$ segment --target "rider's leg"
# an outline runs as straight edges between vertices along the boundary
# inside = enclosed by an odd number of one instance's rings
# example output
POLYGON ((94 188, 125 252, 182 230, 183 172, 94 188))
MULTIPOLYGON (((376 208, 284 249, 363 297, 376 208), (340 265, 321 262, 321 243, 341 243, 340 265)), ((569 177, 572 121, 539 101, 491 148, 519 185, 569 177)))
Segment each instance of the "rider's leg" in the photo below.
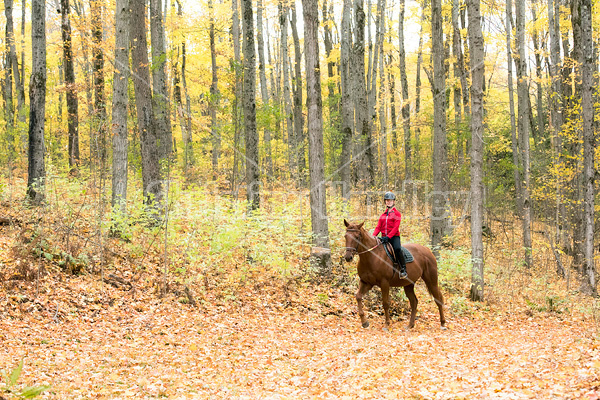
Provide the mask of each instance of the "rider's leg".
POLYGON ((391 242, 394 249, 395 255, 399 265, 400 265, 400 277, 402 278, 406 276, 406 264, 405 260, 404 255, 401 249, 401 241, 400 236, 396 236, 392 238, 391 237, 390 243, 391 242))

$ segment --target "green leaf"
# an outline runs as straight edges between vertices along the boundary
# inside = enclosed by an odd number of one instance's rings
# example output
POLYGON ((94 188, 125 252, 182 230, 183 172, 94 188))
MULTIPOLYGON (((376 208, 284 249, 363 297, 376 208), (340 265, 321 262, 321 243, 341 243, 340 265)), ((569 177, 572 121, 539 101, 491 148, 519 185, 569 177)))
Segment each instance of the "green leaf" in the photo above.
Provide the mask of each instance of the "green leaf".
POLYGON ((23 359, 22 359, 19 364, 11 373, 9 377, 8 387, 14 386, 19 378, 22 371, 23 365, 23 359))
POLYGON ((21 397, 29 399, 34 398, 40 395, 41 393, 50 388, 50 386, 48 385, 43 385, 41 386, 36 386, 28 387, 24 388, 20 395, 21 397))
POLYGON ((45 258, 49 260, 50 261, 54 260, 53 259, 53 254, 45 252, 43 254, 45 258))

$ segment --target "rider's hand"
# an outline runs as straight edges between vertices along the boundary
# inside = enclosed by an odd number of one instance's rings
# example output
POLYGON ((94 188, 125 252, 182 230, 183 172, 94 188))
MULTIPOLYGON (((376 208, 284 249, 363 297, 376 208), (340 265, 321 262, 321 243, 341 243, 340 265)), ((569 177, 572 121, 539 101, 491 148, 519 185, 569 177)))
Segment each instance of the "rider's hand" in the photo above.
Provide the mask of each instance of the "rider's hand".
POLYGON ((381 240, 382 243, 387 243, 389 242, 389 238, 386 236, 382 236, 380 240, 381 240))

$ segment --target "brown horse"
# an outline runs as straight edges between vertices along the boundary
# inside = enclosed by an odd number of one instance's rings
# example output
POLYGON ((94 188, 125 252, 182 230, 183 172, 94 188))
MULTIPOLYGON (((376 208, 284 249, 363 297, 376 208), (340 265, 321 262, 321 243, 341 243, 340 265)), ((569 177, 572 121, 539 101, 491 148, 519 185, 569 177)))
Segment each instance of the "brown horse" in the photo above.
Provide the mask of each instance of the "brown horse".
POLYGON ((375 285, 381 287, 383 304, 385 315, 385 327, 388 328, 390 324, 389 308, 390 304, 389 287, 403 287, 410 303, 411 313, 408 329, 414 327, 418 301, 414 291, 415 284, 418 279, 422 278, 429 292, 433 297, 438 307, 442 329, 445 329, 445 320, 443 308, 443 297, 438 284, 438 274, 436 258, 429 249, 419 244, 409 243, 404 245, 412 254, 415 262, 407 263, 407 278, 399 279, 398 273, 395 272, 383 246, 379 246, 378 240, 363 228, 364 222, 360 224, 352 224, 344 220, 346 228, 345 238, 346 244, 345 261, 350 262, 355 254, 359 254, 359 260, 357 268, 360 279, 359 289, 356 295, 359 316, 363 327, 368 327, 369 323, 363 310, 362 300, 364 295, 375 285))

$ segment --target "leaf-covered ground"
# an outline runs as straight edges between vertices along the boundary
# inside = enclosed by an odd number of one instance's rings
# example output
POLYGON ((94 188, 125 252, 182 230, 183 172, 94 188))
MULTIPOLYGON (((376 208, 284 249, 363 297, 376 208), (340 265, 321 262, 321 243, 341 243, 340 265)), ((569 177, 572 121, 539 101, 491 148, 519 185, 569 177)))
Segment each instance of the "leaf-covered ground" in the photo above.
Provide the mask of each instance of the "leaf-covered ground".
POLYGON ((405 316, 395 316, 391 331, 383 331, 383 317, 378 315, 375 295, 371 301, 371 328, 361 329, 350 293, 332 288, 326 301, 312 301, 314 294, 311 284, 301 285, 283 299, 275 292, 251 286, 229 299, 207 296, 195 307, 149 294, 133 296, 85 277, 29 288, 40 292, 36 300, 7 295, 0 304, 3 317, 0 323, 0 368, 7 372, 24 357, 25 363, 21 384, 51 384, 52 388, 42 397, 62 398, 271 398, 403 398, 448 399, 475 398, 520 399, 525 398, 596 399, 600 382, 600 344, 594 322, 581 315, 507 313, 502 311, 484 310, 465 316, 449 315, 449 329, 441 331, 435 306, 421 288, 418 293, 421 300, 419 318, 413 330, 405 331, 405 316))

